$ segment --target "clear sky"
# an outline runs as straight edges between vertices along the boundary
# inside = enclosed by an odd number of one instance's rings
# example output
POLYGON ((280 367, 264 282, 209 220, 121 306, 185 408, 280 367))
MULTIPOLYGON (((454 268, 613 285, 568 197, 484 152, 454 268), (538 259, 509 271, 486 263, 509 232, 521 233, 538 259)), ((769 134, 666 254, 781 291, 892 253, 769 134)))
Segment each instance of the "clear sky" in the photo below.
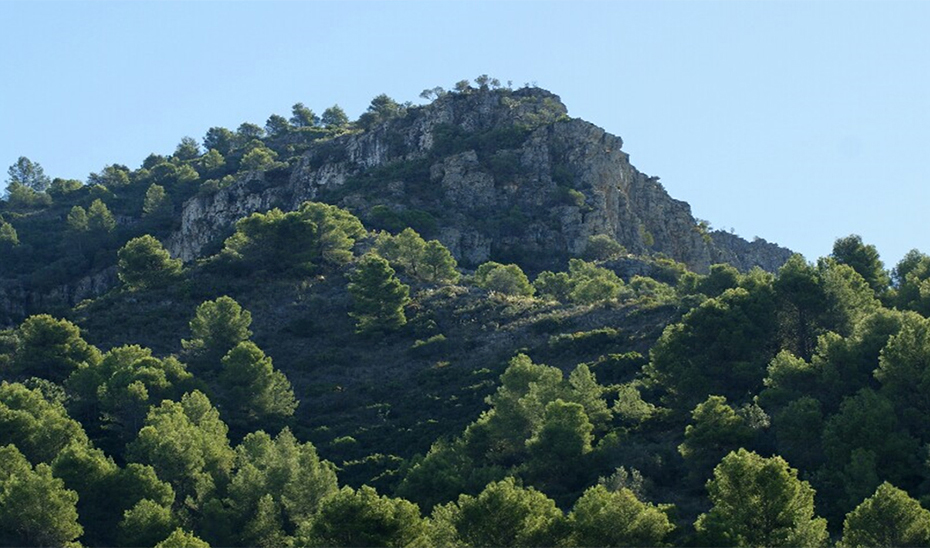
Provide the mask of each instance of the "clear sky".
POLYGON ((622 137, 635 167, 660 178, 671 196, 689 202, 695 216, 748 238, 758 236, 803 253, 810 260, 828 254, 835 239, 855 232, 877 247, 889 267, 912 247, 930 253, 930 232, 925 228, 930 197, 930 2, 798 2, 468 1, 158 2, 0 1, 0 166, 10 166, 22 154, 43 165, 47 175, 83 179, 111 162, 137 167, 150 152, 170 153, 184 135, 200 139, 210 126, 236 127, 245 120, 263 125, 270 113, 286 115, 298 100, 318 112, 338 102, 354 119, 377 93, 417 102, 421 90, 486 73, 519 86, 529 81, 560 95, 573 116, 584 118, 622 137))

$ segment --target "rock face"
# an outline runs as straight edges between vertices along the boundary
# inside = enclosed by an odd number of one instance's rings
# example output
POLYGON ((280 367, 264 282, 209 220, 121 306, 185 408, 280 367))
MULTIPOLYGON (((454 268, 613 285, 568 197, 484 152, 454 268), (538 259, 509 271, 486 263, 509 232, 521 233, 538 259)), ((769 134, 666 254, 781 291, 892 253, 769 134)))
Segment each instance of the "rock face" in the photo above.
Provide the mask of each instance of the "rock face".
POLYGON ((73 307, 84 299, 93 298, 103 294, 117 283, 117 274, 115 266, 88 276, 84 277, 45 293, 39 293, 25 289, 21 284, 7 281, 0 283, 0 326, 6 326, 37 310, 50 311, 73 307))
POLYGON ((420 221, 409 223, 429 237, 439 238, 466 267, 489 260, 514 261, 531 270, 559 267, 568 257, 582 253, 590 236, 607 233, 633 253, 662 253, 702 272, 715 262, 727 262, 744 270, 756 266, 775 271, 792 252, 760 240, 751 243, 724 232, 705 233, 692 216, 687 203, 672 199, 657 180, 636 170, 622 150, 622 140, 589 122, 568 118, 566 108, 555 94, 534 87, 516 90, 480 90, 443 96, 427 106, 409 109, 404 117, 388 121, 365 132, 345 135, 312 147, 285 173, 254 173, 211 195, 194 197, 184 206, 181 227, 166 243, 172 254, 188 261, 203 255, 210 246, 231 232, 234 221, 253 212, 277 207, 290 211, 306 200, 326 201, 345 207, 375 227, 386 215, 420 221))

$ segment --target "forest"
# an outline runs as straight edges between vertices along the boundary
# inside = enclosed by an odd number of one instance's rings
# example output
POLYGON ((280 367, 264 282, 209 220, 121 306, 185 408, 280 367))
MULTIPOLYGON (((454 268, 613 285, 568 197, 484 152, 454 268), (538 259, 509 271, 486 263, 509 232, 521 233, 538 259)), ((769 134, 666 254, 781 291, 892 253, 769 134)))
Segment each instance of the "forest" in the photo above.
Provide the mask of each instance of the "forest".
MULTIPOLYGON (((186 136, 171 155, 152 154, 136 169, 112 163, 83 181, 48 178, 39 164, 24 157, 10 168, 0 218, 0 295, 9 302, 17 290, 30 297, 0 314, 0 545, 6 546, 829 546, 930 546, 930 256, 915 250, 887 269, 876 248, 855 235, 836 240, 830 255, 811 262, 795 254, 775 272, 716 264, 699 273, 661 252, 631 253, 610 234, 588 235, 584 249, 549 270, 513 254, 465 267, 441 241, 442 213, 382 206, 356 215, 346 192, 337 190, 291 208, 272 207, 243 217, 194 261, 173 258, 164 243, 179 227, 183 203, 227 187, 284 181, 307 151, 330 149, 340 136, 382 131, 420 108, 380 95, 356 122, 335 105, 318 116, 298 102, 289 118, 273 114, 265 124, 210 129, 201 142, 186 136), (57 288, 96 276, 106 288, 72 304, 57 288)), ((503 181, 516 168, 501 155, 533 127, 473 136, 447 129, 433 147, 490 151, 485 159, 503 181)), ((378 167, 344 184, 378 195, 392 179, 419 179, 424 165, 415 161, 378 167)), ((517 93, 484 76, 422 94, 436 101, 455 94, 517 93)), ((558 200, 574 202, 583 192, 563 187, 558 200)), ((546 114, 535 125, 565 123, 546 114)), ((520 219, 495 219, 503 231, 520 219)))

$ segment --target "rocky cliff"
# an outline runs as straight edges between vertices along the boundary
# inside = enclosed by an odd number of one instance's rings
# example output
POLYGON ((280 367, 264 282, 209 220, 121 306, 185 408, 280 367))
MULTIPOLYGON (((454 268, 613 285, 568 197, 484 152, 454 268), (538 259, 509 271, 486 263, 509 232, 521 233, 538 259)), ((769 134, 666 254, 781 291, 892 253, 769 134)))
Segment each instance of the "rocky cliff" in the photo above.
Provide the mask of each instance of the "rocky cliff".
POLYGON ((750 243, 728 233, 703 231, 691 214, 689 205, 670 197, 656 178, 643 174, 630 164, 621 139, 590 123, 567 117, 567 111, 557 95, 535 87, 516 90, 488 90, 444 95, 427 106, 408 109, 406 115, 363 132, 348 134, 313 146, 284 172, 252 173, 213 194, 191 199, 183 208, 181 228, 166 243, 173 254, 187 261, 197 258, 228 233, 236 220, 253 212, 278 207, 290 211, 306 200, 328 201, 345 207, 372 225, 402 226, 409 224, 446 244, 463 264, 472 266, 488 260, 515 261, 532 270, 557 267, 570 256, 582 253, 590 235, 609 234, 633 253, 663 253, 701 272, 714 262, 728 262, 744 270, 756 266, 775 271, 790 255, 791 251, 763 241, 750 243))

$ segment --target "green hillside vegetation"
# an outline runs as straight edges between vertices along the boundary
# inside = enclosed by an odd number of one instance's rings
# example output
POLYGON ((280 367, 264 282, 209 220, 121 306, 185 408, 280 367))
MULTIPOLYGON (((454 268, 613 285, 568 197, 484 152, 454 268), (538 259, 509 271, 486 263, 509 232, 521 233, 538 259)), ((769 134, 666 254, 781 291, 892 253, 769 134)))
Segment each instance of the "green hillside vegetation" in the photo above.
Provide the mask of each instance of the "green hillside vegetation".
MULTIPOLYGON (((329 203, 307 201, 292 211, 273 208, 244 217, 202 258, 183 264, 164 248, 184 199, 222 187, 256 169, 273 181, 310 146, 347 132, 374 131, 413 108, 381 95, 355 123, 336 105, 318 116, 298 102, 289 118, 273 115, 263 127, 245 123, 235 131, 212 127, 201 144, 185 137, 171 156, 151 155, 135 170, 114 163, 82 182, 47 178, 38 164, 23 158, 9 169, 9 192, 0 205, 0 279, 38 294, 108 268, 115 286, 96 298, 5 319, 0 342, 0 545, 36 546, 930 546, 930 399, 930 257, 914 250, 890 271, 858 235, 837 240, 832 254, 813 263, 795 255, 776 273, 720 265, 700 275, 659 254, 633 257, 608 236, 597 236, 561 269, 540 270, 515 258, 463 268, 436 236, 442 218, 383 209, 365 219, 329 203)), ((437 145, 495 156, 493 146, 450 131, 437 145)), ((428 90, 429 98, 501 85, 483 76, 452 91, 428 90)))

